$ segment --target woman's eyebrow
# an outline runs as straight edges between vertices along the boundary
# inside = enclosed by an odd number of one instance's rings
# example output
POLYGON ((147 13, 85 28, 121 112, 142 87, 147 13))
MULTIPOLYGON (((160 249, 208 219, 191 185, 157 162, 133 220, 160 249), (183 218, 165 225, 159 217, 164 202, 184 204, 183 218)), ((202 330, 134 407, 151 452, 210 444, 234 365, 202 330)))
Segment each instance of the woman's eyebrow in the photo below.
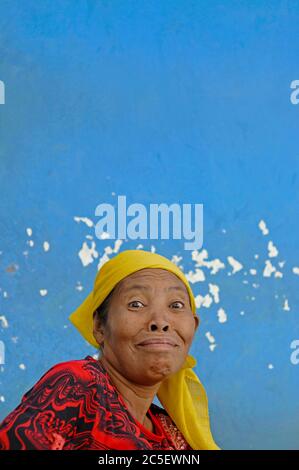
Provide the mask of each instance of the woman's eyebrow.
MULTIPOLYGON (((150 286, 148 286, 136 284, 135 285, 129 286, 125 288, 123 288, 123 293, 126 293, 132 290, 140 289, 143 290, 150 290, 153 288, 150 286)), ((184 287, 180 286, 170 286, 164 289, 167 291, 174 290, 179 290, 187 294, 186 290, 184 287)))

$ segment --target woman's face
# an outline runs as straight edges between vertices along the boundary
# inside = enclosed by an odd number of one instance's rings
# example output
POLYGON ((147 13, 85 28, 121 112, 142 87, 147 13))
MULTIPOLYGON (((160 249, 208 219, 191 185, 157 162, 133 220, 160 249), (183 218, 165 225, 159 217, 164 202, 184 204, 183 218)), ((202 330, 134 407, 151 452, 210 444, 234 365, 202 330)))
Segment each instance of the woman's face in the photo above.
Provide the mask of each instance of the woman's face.
POLYGON ((152 269, 148 268, 139 271, 125 278, 117 286, 110 301, 107 323, 95 329, 95 337, 102 348, 105 359, 127 379, 137 384, 144 385, 153 385, 179 370, 183 364, 187 355, 199 322, 198 317, 194 316, 191 309, 188 292, 183 282, 172 273, 162 269, 152 269))

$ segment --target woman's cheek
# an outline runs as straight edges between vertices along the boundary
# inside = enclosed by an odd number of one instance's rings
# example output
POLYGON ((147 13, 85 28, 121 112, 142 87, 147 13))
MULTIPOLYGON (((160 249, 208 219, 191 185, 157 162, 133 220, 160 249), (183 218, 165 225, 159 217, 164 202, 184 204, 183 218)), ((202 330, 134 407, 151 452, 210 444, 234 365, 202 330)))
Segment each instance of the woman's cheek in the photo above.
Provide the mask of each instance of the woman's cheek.
POLYGON ((191 344, 194 337, 195 331, 195 330, 192 323, 184 322, 186 323, 181 326, 181 336, 183 339, 187 347, 189 347, 191 344))

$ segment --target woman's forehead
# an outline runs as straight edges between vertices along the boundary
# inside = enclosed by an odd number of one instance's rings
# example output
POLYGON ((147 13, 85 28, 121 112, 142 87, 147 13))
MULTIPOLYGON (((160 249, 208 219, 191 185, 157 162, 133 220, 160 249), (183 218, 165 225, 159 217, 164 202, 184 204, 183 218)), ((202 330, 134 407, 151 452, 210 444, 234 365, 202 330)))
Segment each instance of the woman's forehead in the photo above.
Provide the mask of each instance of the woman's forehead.
POLYGON ((158 268, 145 268, 134 273, 128 276, 122 280, 119 284, 119 288, 123 291, 135 285, 141 287, 143 283, 145 286, 154 280, 163 281, 163 287, 177 289, 188 294, 185 284, 174 274, 164 269, 158 268))

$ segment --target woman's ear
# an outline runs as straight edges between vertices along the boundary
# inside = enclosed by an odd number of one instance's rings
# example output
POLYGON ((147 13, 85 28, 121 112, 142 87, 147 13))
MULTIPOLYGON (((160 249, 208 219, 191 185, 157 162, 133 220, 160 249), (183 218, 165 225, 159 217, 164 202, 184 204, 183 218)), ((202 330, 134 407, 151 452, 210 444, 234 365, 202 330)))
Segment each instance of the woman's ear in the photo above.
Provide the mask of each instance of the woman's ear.
POLYGON ((102 347, 104 340, 104 330, 100 320, 97 314, 95 314, 93 320, 93 335, 100 347, 101 345, 102 347))
POLYGON ((194 318, 195 322, 195 332, 198 328, 200 323, 200 321, 199 317, 195 314, 194 318))

